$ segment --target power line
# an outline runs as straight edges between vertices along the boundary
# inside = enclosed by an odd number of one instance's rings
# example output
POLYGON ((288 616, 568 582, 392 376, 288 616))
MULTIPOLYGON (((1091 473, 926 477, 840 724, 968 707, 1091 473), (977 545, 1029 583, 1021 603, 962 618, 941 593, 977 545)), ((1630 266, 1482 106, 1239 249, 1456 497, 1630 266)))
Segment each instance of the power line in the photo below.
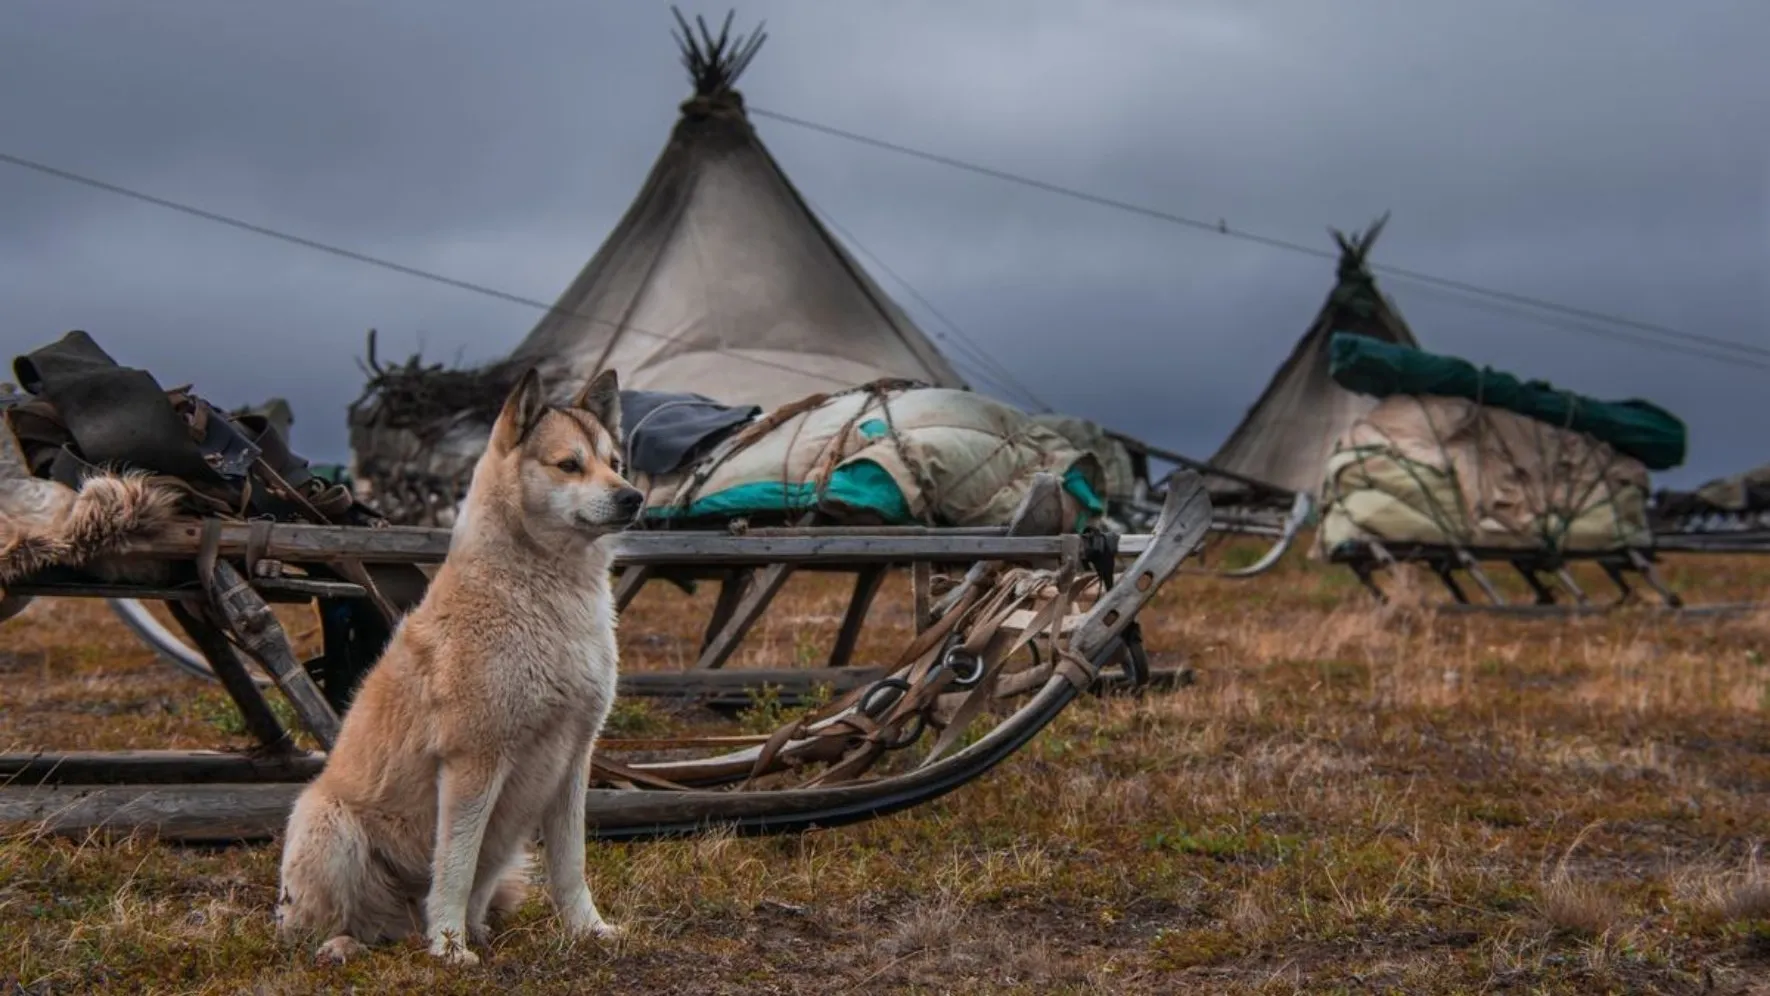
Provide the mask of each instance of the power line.
MULTIPOLYGON (((582 314, 549 303, 480 284, 451 277, 273 229, 215 212, 159 197, 21 157, 0 152, 0 161, 78 184, 102 190, 213 222, 346 259, 512 303, 633 333, 670 343, 680 338, 650 331, 633 325, 582 314)), ((813 371, 744 354, 730 354, 730 358, 813 378, 841 387, 851 386, 847 381, 813 371)))
MULTIPOLYGON (((537 300, 484 285, 462 280, 310 239, 117 185, 0 151, 0 161, 79 184, 113 193, 213 222, 343 258, 505 301, 539 309, 549 314, 558 314, 635 333, 669 343, 679 339, 631 325, 585 315, 537 300)), ((854 387, 851 382, 805 369, 734 353, 733 358, 820 380, 844 389, 854 387)), ((975 466, 981 466, 984 461, 980 457, 975 466)))
POLYGON ((952 332, 955 346, 968 348, 973 361, 992 373, 999 386, 1005 387, 1044 412, 1053 412, 1052 407, 997 360, 913 286, 818 205, 806 197, 807 203, 823 222, 836 230, 848 242, 890 278, 894 280, 952 332))
POLYGON ((1770 364, 1699 348, 1677 344, 1629 332, 1605 328, 1571 318, 1557 315, 1529 313, 1502 300, 1490 300, 1472 296, 1459 296, 1441 291, 1443 301, 1496 314, 1521 315, 1555 328, 1623 341, 1670 354, 1707 359, 1733 366, 1770 372, 1770 364))
MULTIPOLYGON (((1336 253, 1304 244, 1233 228, 1222 221, 1210 222, 997 169, 750 105, 747 113, 850 141, 965 171, 1185 227, 1325 259, 1338 260, 1336 253)), ((1417 282, 1615 326, 1621 326, 1677 340, 1770 359, 1770 348, 1689 332, 1667 326, 1583 308, 1386 264, 1370 264, 1372 269, 1417 282)), ((1587 329, 1597 334, 1612 334, 1614 330, 1587 329)), ((1623 341, 1640 342, 1638 338, 1615 336, 1623 341)))

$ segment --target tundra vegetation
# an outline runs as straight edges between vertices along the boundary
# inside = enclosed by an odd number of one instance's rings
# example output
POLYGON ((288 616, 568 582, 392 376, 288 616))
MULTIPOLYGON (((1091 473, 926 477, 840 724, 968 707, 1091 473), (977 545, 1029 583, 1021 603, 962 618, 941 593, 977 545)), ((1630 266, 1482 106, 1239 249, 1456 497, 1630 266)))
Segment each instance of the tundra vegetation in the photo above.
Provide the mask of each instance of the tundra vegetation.
MULTIPOLYGON (((194 848, 117 838, 60 839, 17 828, 0 837, 0 993, 619 992, 773 993, 1770 992, 1770 715, 1770 613, 1671 622, 1641 610, 1552 622, 1435 612, 1428 584, 1404 585, 1393 605, 1374 607, 1345 571, 1296 559, 1252 582, 1177 575, 1142 617, 1154 667, 1192 666, 1195 684, 1138 698, 1084 698, 994 772, 927 806, 847 828, 774 838, 589 846, 589 873, 602 908, 632 931, 619 946, 565 945, 539 888, 476 969, 434 964, 419 942, 386 948, 344 967, 320 967, 272 938, 277 846, 194 848)), ((0 750, 247 746, 223 691, 154 660, 98 602, 47 600, 0 629, 0 750)), ((810 662, 833 638, 848 589, 835 578, 798 575, 730 667, 810 662)), ((624 669, 689 667, 713 596, 652 585, 621 620, 624 669)), ((749 714, 730 718, 640 699, 617 704, 609 736, 774 728, 783 709, 764 695, 749 714)), ((1733 600, 1770 592, 1770 559, 1669 559, 1665 577, 1692 602, 1733 600)), ((878 600, 855 661, 887 663, 911 628, 907 579, 898 577, 878 600)), ((300 610, 283 618, 311 646, 318 626, 300 610)))

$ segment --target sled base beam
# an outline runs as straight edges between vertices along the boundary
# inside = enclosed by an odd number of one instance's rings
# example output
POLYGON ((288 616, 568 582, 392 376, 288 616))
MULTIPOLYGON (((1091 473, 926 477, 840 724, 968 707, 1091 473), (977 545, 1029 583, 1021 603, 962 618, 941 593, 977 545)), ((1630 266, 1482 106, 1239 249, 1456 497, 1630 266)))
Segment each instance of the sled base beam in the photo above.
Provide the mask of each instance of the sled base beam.
MULTIPOLYGON (((1637 601, 1637 593, 1629 579, 1638 579, 1657 595, 1659 608, 1686 610, 1683 600, 1659 575, 1651 552, 1636 548, 1588 553, 1539 553, 1509 549, 1490 549, 1419 543, 1398 544, 1369 540, 1344 542, 1329 553, 1328 561, 1346 566, 1380 604, 1390 600, 1376 577, 1381 571, 1401 563, 1421 564, 1431 570, 1451 596, 1452 602, 1441 607, 1458 611, 1485 611, 1517 615, 1581 614, 1604 611, 1637 601), (1595 563, 1617 589, 1618 597, 1607 605, 1594 604, 1569 571, 1568 564, 1580 561, 1595 563), (1507 563, 1519 574, 1534 595, 1534 605, 1510 605, 1481 566, 1486 563, 1507 563), (1473 604, 1459 582, 1458 571, 1473 581, 1487 599, 1487 604, 1473 604), (1560 600, 1556 588, 1544 582, 1546 574, 1574 601, 1570 606, 1560 600)), ((1721 612, 1733 611, 1734 605, 1713 606, 1721 612)))

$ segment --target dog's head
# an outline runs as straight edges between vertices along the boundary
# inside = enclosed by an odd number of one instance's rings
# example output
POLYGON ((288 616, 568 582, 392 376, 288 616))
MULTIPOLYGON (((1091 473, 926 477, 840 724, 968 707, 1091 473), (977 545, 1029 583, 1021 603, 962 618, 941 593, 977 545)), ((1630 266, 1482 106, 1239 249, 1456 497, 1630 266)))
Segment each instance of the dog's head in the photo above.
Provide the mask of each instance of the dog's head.
POLYGON ((598 536, 631 524, 643 507, 643 495, 622 476, 619 383, 614 370, 601 371, 565 406, 548 406, 539 373, 531 369, 519 380, 506 399, 492 429, 487 451, 477 474, 488 473, 495 478, 495 489, 506 503, 519 505, 524 527, 543 537, 598 536))

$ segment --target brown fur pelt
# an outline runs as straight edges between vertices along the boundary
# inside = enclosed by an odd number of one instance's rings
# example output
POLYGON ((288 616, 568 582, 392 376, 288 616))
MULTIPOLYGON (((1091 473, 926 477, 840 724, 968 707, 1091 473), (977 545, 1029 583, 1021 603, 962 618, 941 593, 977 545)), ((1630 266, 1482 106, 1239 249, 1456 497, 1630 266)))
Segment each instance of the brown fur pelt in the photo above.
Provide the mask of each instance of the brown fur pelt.
POLYGON ((77 492, 58 483, 34 478, 0 479, 0 587, 50 567, 86 567, 108 580, 149 580, 157 574, 153 565, 135 565, 115 559, 130 542, 150 537, 170 524, 178 514, 179 494, 139 471, 91 476, 77 492))

